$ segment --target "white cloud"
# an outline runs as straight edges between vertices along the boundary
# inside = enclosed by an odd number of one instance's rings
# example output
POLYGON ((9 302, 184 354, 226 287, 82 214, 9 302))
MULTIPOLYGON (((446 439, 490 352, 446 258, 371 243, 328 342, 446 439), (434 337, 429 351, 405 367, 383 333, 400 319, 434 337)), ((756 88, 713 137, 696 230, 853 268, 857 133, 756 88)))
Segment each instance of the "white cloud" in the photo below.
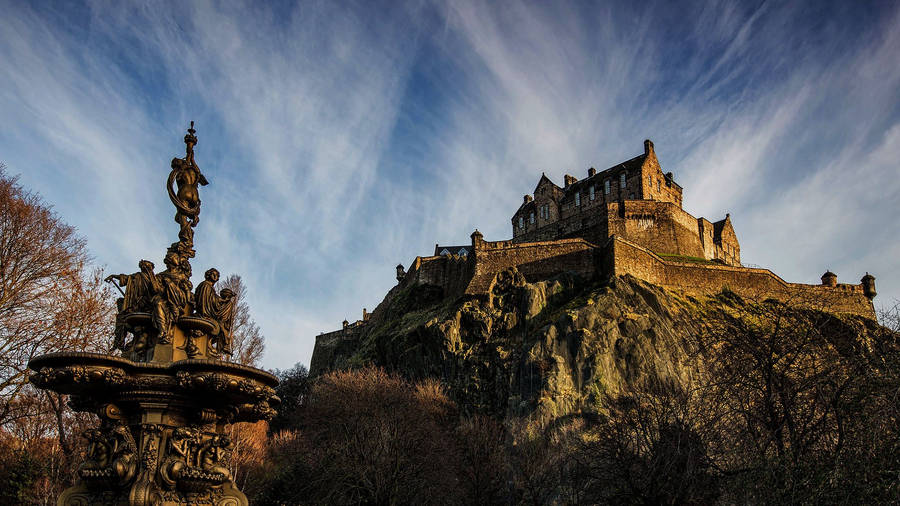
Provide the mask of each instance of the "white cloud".
POLYGON ((281 368, 309 359, 315 335, 374 307, 394 281, 393 266, 430 253, 434 243, 465 243, 476 226, 491 240, 510 236, 509 217, 543 171, 559 182, 565 172, 583 178, 590 165, 601 169, 640 153, 644 137, 653 138, 662 163, 685 187, 687 209, 714 219, 730 210, 747 259, 770 266, 788 280, 805 281, 828 266, 848 281, 867 269, 877 275, 882 298, 900 297, 900 278, 891 262, 900 248, 892 217, 899 207, 896 174, 900 37, 897 10, 832 37, 818 40, 803 6, 767 4, 755 9, 729 2, 681 7, 662 2, 648 9, 619 4, 597 5, 465 2, 373 5, 302 2, 287 7, 245 2, 135 5, 95 1, 86 8, 10 4, 0 20, 0 65, 5 79, 0 91, 0 112, 11 127, 0 132, 0 157, 85 234, 98 259, 114 271, 132 270, 139 258, 159 259, 177 232, 162 186, 170 158, 179 154, 186 121, 198 121, 198 161, 212 183, 202 190, 204 211, 197 233, 196 273, 211 265, 245 278, 252 310, 269 342, 264 365, 281 368))

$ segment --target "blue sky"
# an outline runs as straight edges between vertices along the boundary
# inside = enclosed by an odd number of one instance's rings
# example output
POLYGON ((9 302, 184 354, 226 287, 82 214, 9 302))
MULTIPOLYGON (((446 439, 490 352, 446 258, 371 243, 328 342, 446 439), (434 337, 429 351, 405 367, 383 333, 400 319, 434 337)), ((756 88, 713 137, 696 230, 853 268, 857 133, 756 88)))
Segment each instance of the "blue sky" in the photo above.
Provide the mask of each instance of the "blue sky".
POLYGON ((684 188, 684 207, 695 215, 717 220, 730 211, 746 262, 768 267, 789 281, 814 283, 828 267, 844 282, 857 282, 867 270, 877 277, 876 307, 900 300, 900 225, 900 4, 893 2, 434 2, 405 2, 36 2, 0 1, 0 159, 81 231, 98 263, 115 272, 133 272, 142 257, 158 263, 178 232, 163 185, 172 156, 183 155, 182 135, 190 119, 198 129, 197 161, 212 184, 202 189, 203 210, 196 234, 195 278, 211 266, 244 277, 252 310, 268 341, 263 366, 284 368, 310 359, 315 336, 374 308, 394 282, 394 266, 431 253, 435 243, 464 244, 477 226, 489 241, 511 237, 509 218, 543 172, 559 183, 566 172, 584 178, 589 167, 605 168, 641 153, 643 138, 652 138, 662 165, 684 188))

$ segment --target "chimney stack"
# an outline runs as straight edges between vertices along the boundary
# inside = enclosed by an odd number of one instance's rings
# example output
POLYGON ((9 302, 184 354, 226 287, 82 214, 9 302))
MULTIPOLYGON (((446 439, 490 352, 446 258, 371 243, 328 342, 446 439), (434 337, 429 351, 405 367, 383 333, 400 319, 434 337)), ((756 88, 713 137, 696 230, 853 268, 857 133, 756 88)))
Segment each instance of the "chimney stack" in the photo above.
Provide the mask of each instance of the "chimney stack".
POLYGON ((596 176, 596 169, 592 167, 588 169, 588 177, 593 177, 595 174, 596 176))
POLYGON ((647 138, 644 142, 644 154, 646 155, 650 155, 654 150, 654 145, 652 141, 648 139, 647 138))
POLYGON ((577 181, 577 178, 568 174, 567 173, 564 177, 564 184, 566 188, 577 181))
POLYGON ((524 195, 524 203, 528 203, 532 201, 533 200, 531 195, 526 195, 528 194, 524 195))

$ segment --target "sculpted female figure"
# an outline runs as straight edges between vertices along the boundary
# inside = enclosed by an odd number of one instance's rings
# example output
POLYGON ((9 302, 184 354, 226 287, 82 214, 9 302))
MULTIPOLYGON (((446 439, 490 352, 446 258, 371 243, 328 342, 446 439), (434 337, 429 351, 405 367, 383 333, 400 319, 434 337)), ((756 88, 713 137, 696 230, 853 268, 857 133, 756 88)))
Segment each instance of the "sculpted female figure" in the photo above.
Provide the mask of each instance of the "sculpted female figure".
POLYGON ((186 158, 174 158, 171 163, 171 171, 167 183, 167 189, 171 200, 177 209, 175 221, 181 225, 180 239, 191 244, 193 234, 192 227, 196 226, 199 221, 200 203, 198 185, 207 185, 208 181, 202 173, 194 160, 193 147, 197 142, 192 121, 191 126, 184 138, 186 145, 186 158), (177 192, 171 187, 174 181, 177 186, 177 192))

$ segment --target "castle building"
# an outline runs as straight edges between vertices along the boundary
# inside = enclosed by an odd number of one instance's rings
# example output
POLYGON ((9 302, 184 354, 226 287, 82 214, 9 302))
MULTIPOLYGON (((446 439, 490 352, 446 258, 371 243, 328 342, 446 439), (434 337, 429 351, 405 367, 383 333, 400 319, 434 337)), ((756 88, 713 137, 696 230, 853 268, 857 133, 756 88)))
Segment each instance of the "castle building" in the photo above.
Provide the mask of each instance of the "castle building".
MULTIPOLYGON (((838 313, 852 314, 874 319, 875 277, 866 272, 859 284, 838 282, 837 275, 829 270, 821 278, 821 284, 790 283, 768 269, 740 264, 740 247, 729 216, 715 222, 693 216, 682 209, 682 187, 675 182, 673 174, 662 172, 651 141, 645 140, 643 154, 600 172, 590 169, 584 181, 567 174, 562 188, 542 174, 532 196, 527 194, 512 218, 513 237, 509 240, 487 241, 476 228, 468 245, 444 246, 436 243, 432 256, 417 256, 406 270, 402 264, 396 267, 397 284, 371 314, 376 321, 396 295, 415 284, 439 288, 445 297, 490 298, 494 284, 513 268, 529 282, 545 280, 568 271, 585 279, 602 279, 628 275, 658 286, 694 296, 715 295, 724 289, 752 300, 774 299, 838 313)), ((344 344, 358 339, 365 333, 370 314, 364 312, 364 319, 353 323, 345 322, 341 330, 317 335, 316 348, 334 350, 344 344)), ((310 371, 320 370, 331 359, 314 353, 310 371)))
POLYGON ((590 168, 586 179, 580 180, 565 174, 563 188, 556 185, 546 175, 542 175, 534 191, 534 196, 525 195, 524 201, 512 217, 513 241, 519 243, 570 238, 582 238, 594 244, 604 244, 614 234, 663 256, 692 257, 734 266, 740 266, 740 247, 729 216, 716 222, 694 217, 682 209, 682 187, 676 183, 672 172, 663 173, 650 140, 644 140, 644 153, 600 172, 590 168))

